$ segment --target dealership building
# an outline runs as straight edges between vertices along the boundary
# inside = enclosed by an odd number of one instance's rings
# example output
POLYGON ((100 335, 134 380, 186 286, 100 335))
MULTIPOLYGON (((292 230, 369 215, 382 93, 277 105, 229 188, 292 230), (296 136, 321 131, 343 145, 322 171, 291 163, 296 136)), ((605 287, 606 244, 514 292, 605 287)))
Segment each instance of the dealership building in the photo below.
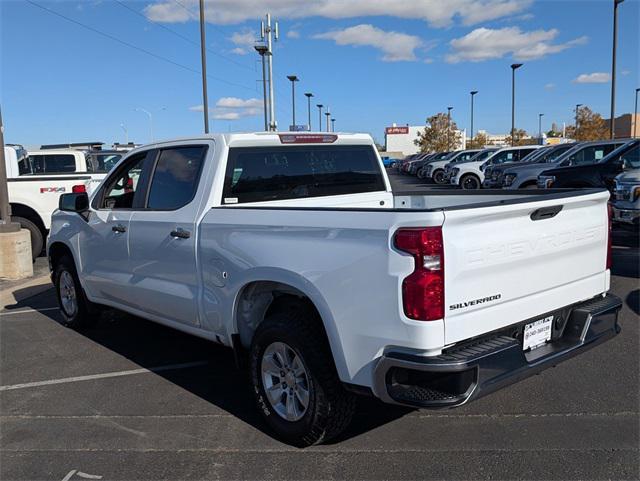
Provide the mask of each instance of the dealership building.
MULTIPOLYGON (((385 128, 385 147, 387 152, 401 153, 405 156, 419 152, 419 148, 414 142, 418 137, 418 133, 424 131, 425 125, 413 126, 407 125, 399 126, 394 123, 392 126, 385 128)), ((466 145, 466 130, 458 130, 460 142, 455 150, 464 149, 466 145)))

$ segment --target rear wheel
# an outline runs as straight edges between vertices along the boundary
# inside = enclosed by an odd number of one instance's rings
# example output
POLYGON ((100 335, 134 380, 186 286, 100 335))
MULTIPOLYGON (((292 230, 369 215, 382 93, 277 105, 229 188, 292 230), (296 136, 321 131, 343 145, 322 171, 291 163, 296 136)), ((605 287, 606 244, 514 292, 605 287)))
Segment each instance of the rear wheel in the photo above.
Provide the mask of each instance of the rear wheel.
POLYGON ((481 185, 479 178, 472 174, 467 174, 462 177, 460 181, 460 185, 462 189, 469 190, 479 189, 481 185))
POLYGON ((88 301, 80 284, 74 262, 69 256, 65 255, 55 264, 53 279, 62 318, 62 324, 68 327, 76 329, 93 325, 96 321, 99 314, 98 306, 88 301))
POLYGON ((433 174, 433 180, 438 184, 443 184, 444 182, 444 170, 441 169, 437 169, 433 174))
POLYGON ((42 252, 44 244, 44 236, 42 232, 38 226, 32 221, 28 219, 18 216, 12 216, 11 220, 20 224, 22 228, 28 230, 30 234, 31 242, 32 258, 35 260, 42 252))
POLYGON ((250 367, 254 393, 258 407, 268 424, 283 441, 301 447, 322 443, 340 434, 349 424, 355 408, 355 397, 346 391, 339 380, 325 335, 313 313, 303 307, 295 306, 285 311, 271 315, 260 324, 254 336, 250 354, 250 367))

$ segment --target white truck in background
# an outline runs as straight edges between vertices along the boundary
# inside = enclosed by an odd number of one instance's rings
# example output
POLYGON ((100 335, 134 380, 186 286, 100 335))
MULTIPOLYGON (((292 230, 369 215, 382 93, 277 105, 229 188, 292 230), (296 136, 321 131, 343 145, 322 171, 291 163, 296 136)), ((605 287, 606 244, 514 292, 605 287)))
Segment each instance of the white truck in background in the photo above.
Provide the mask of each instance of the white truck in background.
POLYGON ((77 329, 97 320, 97 308, 110 306, 235 349, 237 359, 247 359, 257 407, 275 433, 290 444, 305 446, 329 440, 347 427, 355 408, 354 394, 375 396, 384 402, 422 408, 456 407, 580 354, 617 334, 621 300, 610 294, 610 223, 606 189, 493 191, 440 190, 395 196, 371 137, 363 134, 287 133, 249 134, 217 134, 152 144, 131 151, 91 195, 67 192, 60 197, 60 209, 54 213, 47 251, 63 324, 77 329))
POLYGON ((52 213, 57 208, 60 194, 64 193, 85 191, 90 192, 102 181, 108 171, 126 153, 86 152, 74 149, 48 149, 27 151, 20 145, 11 144, 5 147, 5 162, 7 171, 8 193, 12 214, 12 220, 21 224, 22 228, 29 230, 31 238, 32 254, 34 259, 43 251, 46 237, 50 227, 52 213))

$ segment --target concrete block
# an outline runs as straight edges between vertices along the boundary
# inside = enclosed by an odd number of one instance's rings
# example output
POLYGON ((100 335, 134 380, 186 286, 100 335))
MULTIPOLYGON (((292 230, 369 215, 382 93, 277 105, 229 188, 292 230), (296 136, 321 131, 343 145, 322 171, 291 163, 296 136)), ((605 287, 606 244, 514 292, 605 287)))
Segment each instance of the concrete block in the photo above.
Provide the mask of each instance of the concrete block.
POLYGON ((33 263, 31 249, 31 241, 29 231, 24 228, 17 232, 0 233, 0 278, 11 279, 21 279, 29 277, 33 275, 33 263))

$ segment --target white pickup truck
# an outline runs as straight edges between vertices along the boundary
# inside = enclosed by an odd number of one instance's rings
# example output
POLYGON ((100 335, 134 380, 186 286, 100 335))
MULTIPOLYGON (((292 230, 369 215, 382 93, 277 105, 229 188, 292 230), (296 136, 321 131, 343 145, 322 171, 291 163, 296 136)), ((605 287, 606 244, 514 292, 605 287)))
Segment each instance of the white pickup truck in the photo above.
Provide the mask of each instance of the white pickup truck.
POLYGON ((110 167, 123 156, 125 152, 84 152, 73 149, 52 149, 27 151, 19 145, 5 146, 5 162, 7 171, 9 200, 12 211, 12 219, 21 224, 21 227, 30 231, 32 251, 34 259, 42 252, 51 221, 51 214, 58 207, 59 194, 84 190, 89 192, 101 182, 110 167))
POLYGON ((354 394, 369 394, 389 403, 428 408, 456 407, 583 352, 618 333, 617 315, 622 301, 610 294, 608 193, 603 189, 487 192, 441 190, 394 195, 371 137, 361 134, 259 133, 213 135, 153 144, 131 151, 93 193, 62 194, 49 236, 48 255, 64 324, 79 328, 96 320, 97 307, 109 306, 233 348, 239 360, 247 358, 258 408, 278 437, 299 447, 324 442, 346 428, 354 410, 354 394))

